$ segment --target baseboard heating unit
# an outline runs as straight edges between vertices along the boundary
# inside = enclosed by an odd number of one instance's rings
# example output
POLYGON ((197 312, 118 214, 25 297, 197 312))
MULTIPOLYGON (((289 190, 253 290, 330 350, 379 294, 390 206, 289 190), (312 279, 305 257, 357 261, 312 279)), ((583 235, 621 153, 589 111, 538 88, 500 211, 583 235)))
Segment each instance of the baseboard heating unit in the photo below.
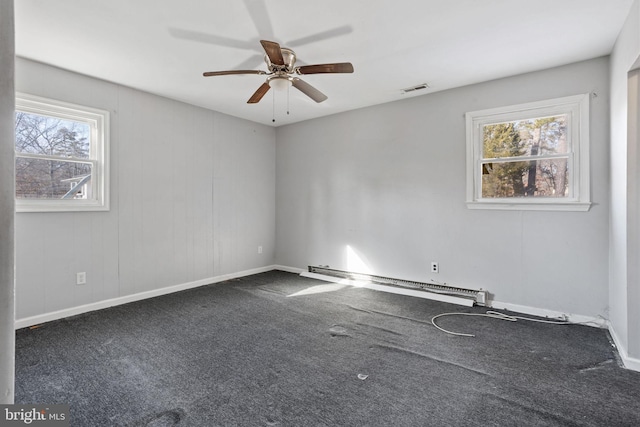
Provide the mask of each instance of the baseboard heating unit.
POLYGON ((478 305, 483 306, 487 305, 488 292, 482 289, 478 290, 461 288, 444 284, 440 284, 400 279, 376 275, 359 273, 334 269, 323 266, 308 266, 308 272, 302 272, 301 276, 337 283, 373 289, 388 292, 436 300, 468 306, 478 305))

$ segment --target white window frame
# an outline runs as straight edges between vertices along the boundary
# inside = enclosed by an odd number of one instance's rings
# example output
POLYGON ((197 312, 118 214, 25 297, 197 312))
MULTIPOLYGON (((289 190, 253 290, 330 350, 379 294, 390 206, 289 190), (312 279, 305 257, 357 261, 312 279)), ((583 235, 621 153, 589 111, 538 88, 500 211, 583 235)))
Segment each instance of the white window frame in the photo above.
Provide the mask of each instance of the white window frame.
MULTIPOLYGON (((92 198, 88 199, 26 199, 16 198, 16 212, 53 212, 76 211, 109 211, 109 112, 103 110, 69 103, 22 93, 16 93, 16 111, 55 117, 89 124, 90 132, 90 157, 86 159, 71 158, 66 160, 73 160, 85 163, 92 163, 92 176, 90 181, 92 198)), ((16 152, 16 157, 35 157, 47 160, 65 160, 57 157, 24 155, 16 152)))
POLYGON ((591 205, 590 197, 589 150, 589 93, 572 96, 471 112, 466 113, 467 175, 467 208, 472 209, 528 210, 588 211, 591 205), (569 127, 567 136, 569 140, 569 196, 560 198, 547 197, 482 198, 482 174, 483 126, 520 120, 554 116, 561 114, 569 114, 569 127))

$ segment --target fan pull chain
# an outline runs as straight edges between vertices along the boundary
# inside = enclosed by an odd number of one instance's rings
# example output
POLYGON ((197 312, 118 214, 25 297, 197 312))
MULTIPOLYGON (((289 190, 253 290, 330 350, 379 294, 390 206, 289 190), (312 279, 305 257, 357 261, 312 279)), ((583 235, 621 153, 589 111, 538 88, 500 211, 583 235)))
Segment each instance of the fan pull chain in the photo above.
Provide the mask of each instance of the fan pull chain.
POLYGON ((289 97, 290 89, 290 85, 287 85, 287 115, 289 115, 289 97))
POLYGON ((273 90, 272 93, 272 122, 275 123, 275 90, 273 90))

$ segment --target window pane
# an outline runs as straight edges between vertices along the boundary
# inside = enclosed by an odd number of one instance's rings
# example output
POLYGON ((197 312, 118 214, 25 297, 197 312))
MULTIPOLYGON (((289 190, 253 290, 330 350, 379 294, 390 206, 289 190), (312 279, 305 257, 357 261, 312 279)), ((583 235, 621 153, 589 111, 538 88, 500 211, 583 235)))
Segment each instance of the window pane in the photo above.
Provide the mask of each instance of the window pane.
POLYGON ((66 196, 70 199, 85 199, 89 197, 92 164, 62 161, 56 161, 17 157, 16 162, 16 197, 23 199, 61 199, 66 196))
POLYGON ((501 123, 483 126, 483 158, 496 158, 558 154, 565 154, 569 152, 567 141, 567 126, 568 114, 551 117, 545 117, 501 123))
POLYGON ((90 158, 90 128, 87 123, 24 112, 16 111, 16 152, 21 153, 68 157, 85 158, 90 158))
POLYGON ((556 159, 538 160, 522 162, 516 162, 492 163, 486 162, 482 164, 482 198, 537 197, 568 197, 568 158, 556 158, 556 159))

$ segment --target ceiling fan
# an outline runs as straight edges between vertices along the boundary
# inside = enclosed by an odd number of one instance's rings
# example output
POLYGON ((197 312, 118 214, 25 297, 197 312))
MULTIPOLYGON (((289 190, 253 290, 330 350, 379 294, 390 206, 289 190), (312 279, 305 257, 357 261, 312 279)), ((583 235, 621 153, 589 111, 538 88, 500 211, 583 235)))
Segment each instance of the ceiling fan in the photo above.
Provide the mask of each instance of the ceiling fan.
POLYGON ((249 74, 268 75, 266 80, 246 102, 252 104, 258 103, 272 86, 291 85, 318 103, 325 101, 327 96, 311 85, 300 79, 296 75, 331 73, 353 73, 354 69, 350 62, 295 66, 296 58, 295 52, 289 48, 281 47, 277 42, 262 40, 260 42, 265 52, 264 59, 270 71, 254 70, 236 70, 204 72, 204 77, 227 75, 249 74))

